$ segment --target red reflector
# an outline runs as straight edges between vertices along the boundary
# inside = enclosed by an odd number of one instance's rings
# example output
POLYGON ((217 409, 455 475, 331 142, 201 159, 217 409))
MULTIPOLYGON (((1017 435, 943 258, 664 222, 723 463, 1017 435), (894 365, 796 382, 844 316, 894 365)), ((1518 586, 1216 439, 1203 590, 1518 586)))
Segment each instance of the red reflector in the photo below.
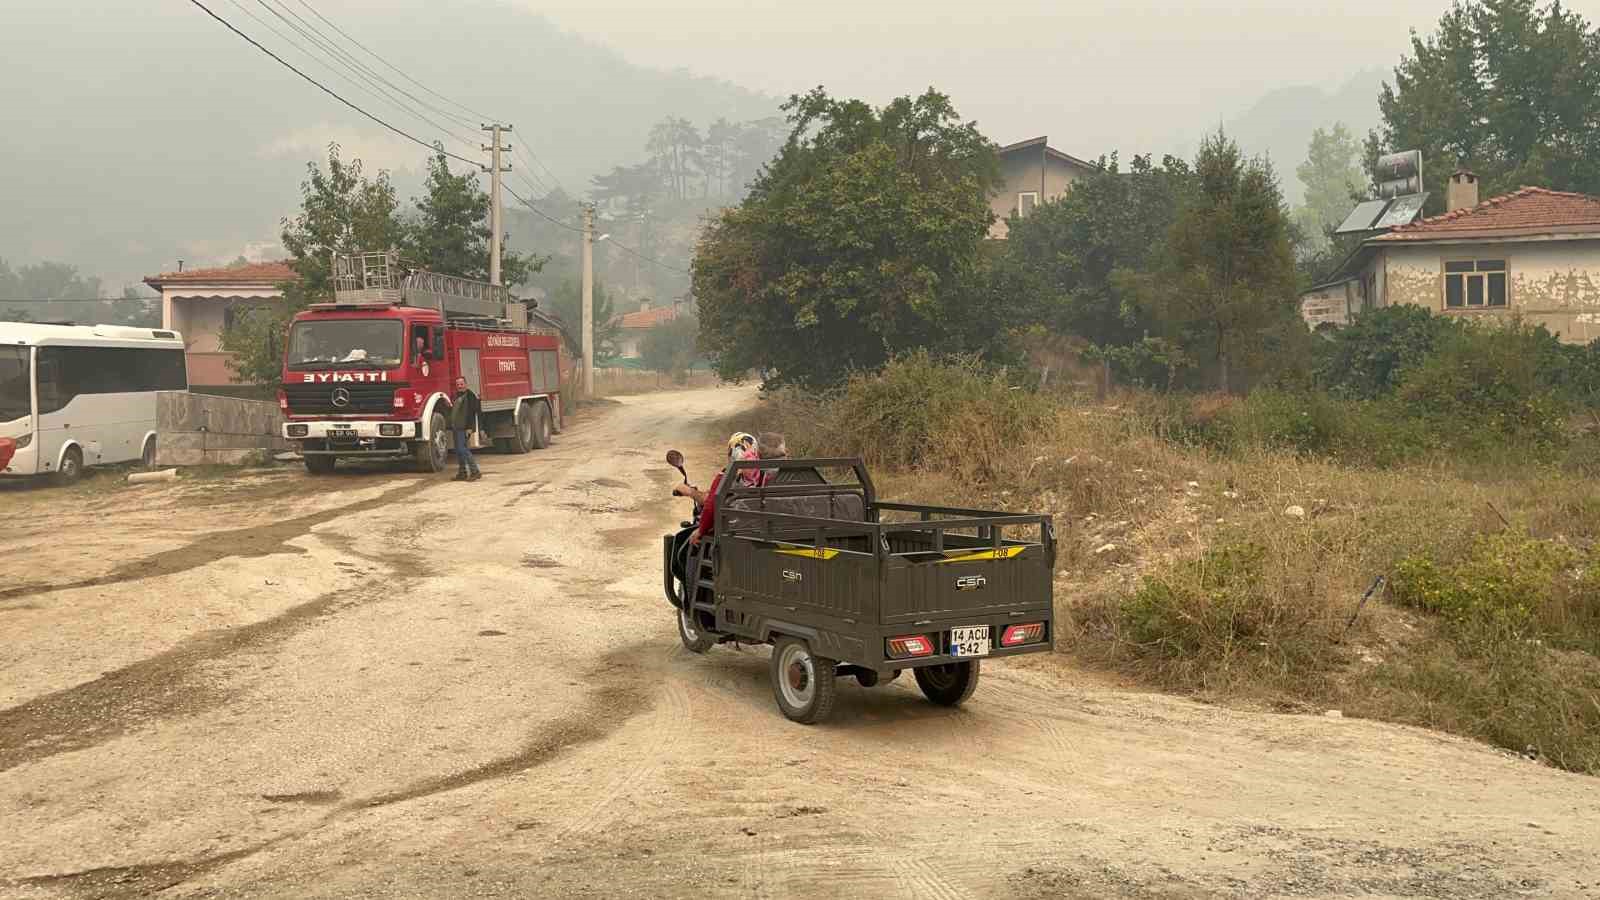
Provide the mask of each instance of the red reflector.
POLYGON ((286 394, 282 389, 277 392, 277 401, 281 410, 287 410, 288 406, 286 394))
POLYGON ((932 655, 934 650, 932 642, 924 635, 910 635, 887 639, 888 655, 892 658, 922 657, 932 655))
POLYGON ((1015 646, 1039 642, 1044 638, 1044 622, 1008 626, 1004 631, 1001 638, 1001 646, 1015 646))

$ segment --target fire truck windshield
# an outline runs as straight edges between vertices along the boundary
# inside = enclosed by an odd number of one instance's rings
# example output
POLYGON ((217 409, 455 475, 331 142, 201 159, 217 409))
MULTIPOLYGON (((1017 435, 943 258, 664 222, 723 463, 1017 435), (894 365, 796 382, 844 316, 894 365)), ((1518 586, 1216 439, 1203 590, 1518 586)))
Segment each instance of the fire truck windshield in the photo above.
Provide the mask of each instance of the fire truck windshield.
POLYGON ((402 358, 402 321, 395 319, 341 319, 297 322, 290 331, 287 366, 291 369, 363 368, 392 368, 400 365, 402 358))

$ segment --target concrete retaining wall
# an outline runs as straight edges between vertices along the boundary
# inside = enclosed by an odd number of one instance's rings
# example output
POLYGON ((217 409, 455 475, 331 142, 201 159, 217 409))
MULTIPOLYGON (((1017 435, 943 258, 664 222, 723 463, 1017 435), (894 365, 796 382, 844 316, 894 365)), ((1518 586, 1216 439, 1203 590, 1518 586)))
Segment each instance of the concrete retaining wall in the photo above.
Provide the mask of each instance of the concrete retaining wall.
POLYGON ((291 448, 280 436, 281 415, 274 403, 183 392, 162 392, 158 394, 156 466, 185 466, 209 464, 239 464, 262 451, 275 452, 291 448))

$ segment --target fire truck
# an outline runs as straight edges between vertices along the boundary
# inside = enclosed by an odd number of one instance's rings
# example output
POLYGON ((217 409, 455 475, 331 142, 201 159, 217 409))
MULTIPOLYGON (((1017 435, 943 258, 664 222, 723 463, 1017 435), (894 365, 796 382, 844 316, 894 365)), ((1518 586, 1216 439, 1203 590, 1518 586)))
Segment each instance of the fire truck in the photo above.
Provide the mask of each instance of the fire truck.
POLYGON ((456 377, 462 377, 481 400, 479 430, 488 433, 498 451, 521 453, 544 448, 561 428, 562 339, 554 321, 512 298, 505 287, 411 268, 392 251, 334 256, 334 302, 314 304, 294 317, 289 329, 278 401, 283 416, 282 435, 298 445, 309 473, 331 474, 340 458, 410 458, 424 473, 444 470, 451 447, 449 416, 456 377))

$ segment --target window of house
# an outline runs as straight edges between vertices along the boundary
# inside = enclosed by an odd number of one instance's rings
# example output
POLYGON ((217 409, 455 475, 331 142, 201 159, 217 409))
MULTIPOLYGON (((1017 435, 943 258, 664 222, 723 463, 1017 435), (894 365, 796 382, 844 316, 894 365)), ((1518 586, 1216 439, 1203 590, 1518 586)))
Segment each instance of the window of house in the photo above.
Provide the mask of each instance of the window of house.
POLYGON ((1037 206, 1039 201, 1039 194, 1036 192, 1021 192, 1018 194, 1017 211, 1019 218, 1024 218, 1031 214, 1037 206))
POLYGON ((1502 259, 1475 259, 1471 260, 1445 260, 1444 265, 1444 309, 1449 310, 1466 310, 1503 308, 1508 305, 1508 286, 1506 261, 1502 259))

